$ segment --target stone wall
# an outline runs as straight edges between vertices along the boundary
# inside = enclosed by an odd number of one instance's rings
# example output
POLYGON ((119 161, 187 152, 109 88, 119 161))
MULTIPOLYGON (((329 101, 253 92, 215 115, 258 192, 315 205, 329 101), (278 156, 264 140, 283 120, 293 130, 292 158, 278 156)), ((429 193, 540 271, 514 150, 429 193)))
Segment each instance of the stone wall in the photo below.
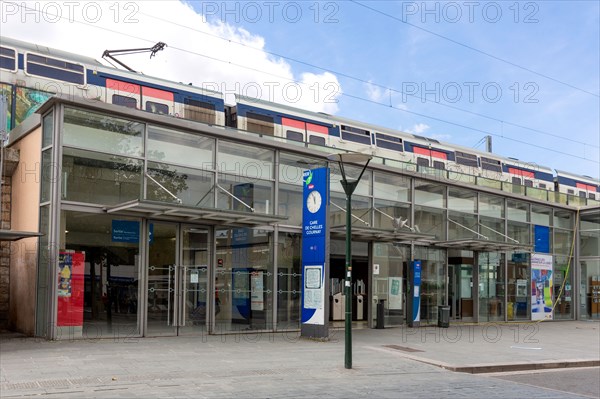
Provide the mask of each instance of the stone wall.
MULTIPOLYGON (((0 244, 0 329, 6 329, 8 325, 9 300, 10 292, 10 259, 11 243, 3 240, 0 244)), ((4 176, 2 185, 1 229, 6 230, 10 230, 11 226, 11 177, 4 176)))

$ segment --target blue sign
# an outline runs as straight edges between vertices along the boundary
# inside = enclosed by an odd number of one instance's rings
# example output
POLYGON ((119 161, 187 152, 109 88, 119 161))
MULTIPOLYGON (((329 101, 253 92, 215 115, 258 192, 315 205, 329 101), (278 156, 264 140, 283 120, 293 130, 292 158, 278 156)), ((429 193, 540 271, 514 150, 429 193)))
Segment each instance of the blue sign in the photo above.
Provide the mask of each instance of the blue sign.
POLYGON ((550 253, 550 228, 545 226, 534 225, 534 253, 550 253))
POLYGON ((420 296, 421 274, 421 260, 416 260, 411 262, 412 274, 412 311, 412 315, 411 317, 413 322, 420 322, 420 296))
POLYGON ((140 229, 139 222, 135 221, 121 220, 112 220, 112 234, 111 236, 112 242, 139 243, 140 229))
POLYGON ((319 168, 303 172, 303 212, 302 263, 302 317, 302 323, 324 325, 325 321, 325 300, 324 296, 325 278, 324 268, 326 263, 327 226, 329 195, 329 168, 319 168), (322 279, 319 285, 317 279, 322 279))

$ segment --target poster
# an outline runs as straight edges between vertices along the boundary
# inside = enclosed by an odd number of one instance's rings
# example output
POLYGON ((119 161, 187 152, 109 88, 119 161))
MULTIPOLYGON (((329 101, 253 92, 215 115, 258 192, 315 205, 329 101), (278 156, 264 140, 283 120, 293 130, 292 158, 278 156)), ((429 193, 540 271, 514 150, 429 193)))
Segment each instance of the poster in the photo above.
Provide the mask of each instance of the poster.
POLYGON ((322 275, 323 267, 319 265, 314 266, 305 266, 304 283, 304 309, 323 309, 323 282, 322 275))
POLYGON ((389 277, 388 286, 389 291, 388 294, 389 301, 388 302, 388 309, 398 310, 402 310, 402 301, 403 297, 402 290, 402 277, 389 277))
POLYGON ((532 320, 552 319, 552 290, 553 284, 552 279, 553 257, 548 255, 533 253, 531 257, 531 270, 532 274, 531 283, 531 302, 532 320))
POLYGON ((264 292, 263 271, 256 271, 251 273, 250 282, 251 280, 251 310, 258 311, 264 310, 264 292))
POLYGON ((83 320, 84 275, 85 252, 64 251, 59 253, 59 259, 57 281, 57 326, 83 326, 83 320))

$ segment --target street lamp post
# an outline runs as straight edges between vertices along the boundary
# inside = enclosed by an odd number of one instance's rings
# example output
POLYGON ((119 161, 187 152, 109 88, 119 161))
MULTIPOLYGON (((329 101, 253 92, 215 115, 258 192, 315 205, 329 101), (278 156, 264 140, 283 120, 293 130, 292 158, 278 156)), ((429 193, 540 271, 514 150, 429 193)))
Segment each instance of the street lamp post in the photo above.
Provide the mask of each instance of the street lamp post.
POLYGON ((345 285, 344 289, 345 301, 345 369, 352 369, 352 292, 351 288, 352 278, 351 247, 351 209, 351 197, 364 173, 368 164, 372 157, 370 155, 354 153, 344 153, 342 154, 333 154, 327 157, 332 161, 337 161, 340 167, 342 178, 340 182, 346 195, 346 233, 345 256, 345 285), (344 163, 350 163, 364 165, 357 179, 353 180, 348 180, 344 168, 344 163))

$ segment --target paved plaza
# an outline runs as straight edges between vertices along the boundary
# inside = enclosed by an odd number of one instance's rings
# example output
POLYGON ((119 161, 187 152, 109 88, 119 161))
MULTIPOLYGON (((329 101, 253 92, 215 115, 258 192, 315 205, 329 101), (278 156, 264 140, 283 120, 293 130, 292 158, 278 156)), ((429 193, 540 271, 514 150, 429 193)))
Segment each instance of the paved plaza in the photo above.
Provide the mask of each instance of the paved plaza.
POLYGON ((0 397, 5 398, 37 397, 68 398, 98 397, 107 398, 316 398, 573 398, 598 397, 600 390, 594 383, 600 375, 600 325, 597 321, 508 324, 453 325, 445 330, 436 327, 375 329, 357 329, 353 331, 353 370, 344 369, 344 330, 333 330, 329 342, 300 339, 297 332, 244 334, 187 337, 87 339, 82 340, 48 341, 9 334, 2 334, 0 353, 0 397), (568 374, 562 377, 574 387, 566 390, 553 373, 556 366, 568 374), (536 381, 530 374, 518 374, 522 370, 540 370, 536 381))

